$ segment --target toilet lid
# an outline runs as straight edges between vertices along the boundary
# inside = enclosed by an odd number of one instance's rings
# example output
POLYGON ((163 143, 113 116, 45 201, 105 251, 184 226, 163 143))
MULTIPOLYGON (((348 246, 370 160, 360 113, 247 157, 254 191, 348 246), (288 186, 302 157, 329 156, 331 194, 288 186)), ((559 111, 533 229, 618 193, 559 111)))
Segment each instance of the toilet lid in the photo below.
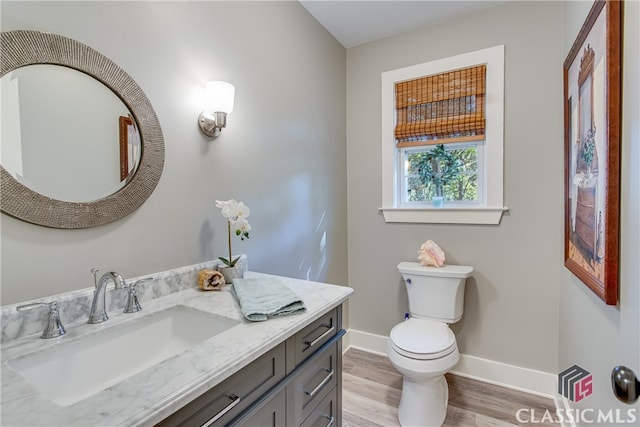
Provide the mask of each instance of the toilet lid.
POLYGON ((405 356, 415 359, 434 359, 446 356, 452 352, 456 347, 455 336, 447 324, 423 319, 410 318, 394 327, 391 331, 389 339, 392 347, 399 353, 405 356))

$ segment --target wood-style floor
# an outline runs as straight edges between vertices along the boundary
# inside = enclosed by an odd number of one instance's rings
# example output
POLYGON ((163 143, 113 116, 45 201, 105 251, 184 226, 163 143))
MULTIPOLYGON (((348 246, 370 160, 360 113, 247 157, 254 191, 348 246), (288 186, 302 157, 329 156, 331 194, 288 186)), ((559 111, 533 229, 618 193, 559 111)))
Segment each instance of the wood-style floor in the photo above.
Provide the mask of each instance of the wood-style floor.
MULTIPOLYGON (((546 409, 555 414, 555 407, 552 400, 529 394, 454 375, 446 374, 449 387, 449 403, 444 427, 476 427, 539 426, 553 426, 558 424, 542 423, 540 418, 546 409), (533 409, 538 418, 535 423, 527 424, 519 423, 515 413, 521 408, 533 409)), ((351 348, 347 351, 343 359, 343 427, 387 427, 400 426, 397 417, 397 409, 401 395, 402 377, 392 366, 386 357, 351 348)))

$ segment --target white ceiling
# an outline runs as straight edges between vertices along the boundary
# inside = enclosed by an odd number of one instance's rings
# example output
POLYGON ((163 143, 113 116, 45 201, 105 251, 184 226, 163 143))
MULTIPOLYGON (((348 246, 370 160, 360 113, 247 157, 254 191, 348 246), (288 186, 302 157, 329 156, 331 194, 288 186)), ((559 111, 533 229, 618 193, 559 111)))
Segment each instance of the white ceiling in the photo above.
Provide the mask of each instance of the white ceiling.
POLYGON ((431 26, 466 15, 474 14, 482 10, 502 4, 507 1, 461 0, 355 0, 299 0, 303 7, 346 48, 354 47, 365 43, 431 26))

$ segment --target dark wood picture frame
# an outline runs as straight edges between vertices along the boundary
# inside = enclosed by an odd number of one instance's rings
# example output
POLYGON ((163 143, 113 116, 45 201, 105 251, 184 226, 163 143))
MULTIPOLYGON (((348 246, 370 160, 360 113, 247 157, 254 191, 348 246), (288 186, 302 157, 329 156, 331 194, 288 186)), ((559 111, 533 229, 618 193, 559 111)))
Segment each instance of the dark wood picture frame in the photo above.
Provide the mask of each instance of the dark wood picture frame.
POLYGON ((132 126, 132 122, 130 118, 123 116, 119 116, 119 137, 120 159, 120 180, 123 181, 126 179, 129 173, 129 160, 128 156, 129 136, 129 126, 132 126))
POLYGON ((620 161, 621 98, 622 2, 615 0, 596 0, 591 9, 564 63, 564 76, 565 168, 564 172, 565 194, 565 266, 583 282, 608 305, 616 305, 618 301, 619 251, 620 161))

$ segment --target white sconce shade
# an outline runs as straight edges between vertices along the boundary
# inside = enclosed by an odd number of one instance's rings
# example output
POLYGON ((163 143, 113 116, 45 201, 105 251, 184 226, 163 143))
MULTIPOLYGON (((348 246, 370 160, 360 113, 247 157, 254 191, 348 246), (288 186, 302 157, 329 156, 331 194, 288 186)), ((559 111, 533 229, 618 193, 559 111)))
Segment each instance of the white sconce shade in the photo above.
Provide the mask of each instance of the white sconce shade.
POLYGON ((205 110, 201 112, 198 120, 200 128, 205 135, 216 138, 226 125, 227 115, 233 112, 235 92, 235 87, 229 83, 221 81, 211 81, 206 84, 206 93, 205 110))
POLYGON ((207 109, 211 112, 222 112, 229 114, 232 112, 234 105, 235 87, 229 83, 221 81, 211 81, 206 84, 207 109))

